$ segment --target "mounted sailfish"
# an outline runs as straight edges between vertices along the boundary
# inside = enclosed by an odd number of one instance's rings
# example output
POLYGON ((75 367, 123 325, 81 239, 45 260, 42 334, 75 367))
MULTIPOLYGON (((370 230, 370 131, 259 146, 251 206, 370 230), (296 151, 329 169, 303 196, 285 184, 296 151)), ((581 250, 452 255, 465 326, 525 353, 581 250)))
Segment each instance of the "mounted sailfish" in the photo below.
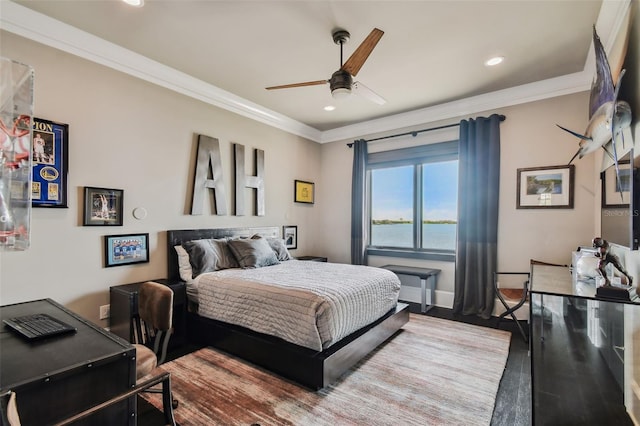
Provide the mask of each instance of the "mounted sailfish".
POLYGON ((593 42, 595 51, 596 69, 596 75, 591 86, 589 110, 589 122, 584 135, 572 131, 558 125, 562 129, 581 139, 579 143, 579 149, 571 159, 569 165, 577 156, 580 158, 602 147, 612 159, 615 165, 617 180, 617 190, 622 195, 622 190, 620 184, 619 167, 615 141, 619 133, 624 147, 624 136, 622 131, 630 126, 631 120, 631 108, 628 102, 617 100, 621 80, 625 72, 623 68, 619 73, 616 86, 614 84, 610 67, 604 48, 598 36, 594 24, 593 31, 593 42), (605 146, 611 141, 611 153, 605 146))

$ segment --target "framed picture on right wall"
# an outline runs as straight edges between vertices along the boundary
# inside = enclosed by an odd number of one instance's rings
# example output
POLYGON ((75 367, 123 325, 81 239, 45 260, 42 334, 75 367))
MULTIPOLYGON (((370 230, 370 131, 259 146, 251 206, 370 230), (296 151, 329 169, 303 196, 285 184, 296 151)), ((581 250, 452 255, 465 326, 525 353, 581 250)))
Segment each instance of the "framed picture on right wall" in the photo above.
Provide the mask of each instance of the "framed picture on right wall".
POLYGON ((283 238, 285 242, 286 249, 297 249, 297 226, 283 226, 283 238))
POLYGON ((521 209, 526 209, 565 208, 572 209, 574 201, 574 183, 575 165, 561 165, 559 166, 553 166, 526 168, 521 168, 517 169, 517 203, 516 208, 521 209))

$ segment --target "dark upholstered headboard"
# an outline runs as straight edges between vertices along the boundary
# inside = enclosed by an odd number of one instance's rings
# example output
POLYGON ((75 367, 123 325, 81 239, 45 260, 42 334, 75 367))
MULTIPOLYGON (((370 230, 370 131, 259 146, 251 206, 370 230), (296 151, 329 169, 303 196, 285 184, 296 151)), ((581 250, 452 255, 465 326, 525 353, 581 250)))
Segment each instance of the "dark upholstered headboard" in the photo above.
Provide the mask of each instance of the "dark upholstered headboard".
POLYGON ((168 278, 173 281, 180 281, 177 259, 177 255, 174 247, 188 241, 202 239, 222 238, 227 237, 250 237, 257 234, 267 237, 273 237, 280 238, 280 227, 249 227, 245 228, 228 228, 206 229, 184 230, 167 230, 167 258, 168 278))

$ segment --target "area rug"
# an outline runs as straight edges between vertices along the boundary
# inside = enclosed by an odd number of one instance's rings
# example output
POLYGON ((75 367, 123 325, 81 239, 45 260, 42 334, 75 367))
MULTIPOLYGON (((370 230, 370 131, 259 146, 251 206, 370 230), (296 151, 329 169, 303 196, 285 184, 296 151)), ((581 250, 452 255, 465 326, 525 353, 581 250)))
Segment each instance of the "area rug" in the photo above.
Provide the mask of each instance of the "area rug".
MULTIPOLYGON (((410 320, 401 331, 353 367, 334 384, 316 392, 304 388, 244 361, 211 348, 205 348, 157 367, 171 373, 174 397, 180 401, 174 413, 179 426, 198 425, 311 425, 315 426, 374 425, 490 425, 496 395, 508 355, 511 333, 503 331, 420 315, 412 314, 410 320)), ((158 409, 162 406, 160 397, 154 394, 143 394, 158 409)))

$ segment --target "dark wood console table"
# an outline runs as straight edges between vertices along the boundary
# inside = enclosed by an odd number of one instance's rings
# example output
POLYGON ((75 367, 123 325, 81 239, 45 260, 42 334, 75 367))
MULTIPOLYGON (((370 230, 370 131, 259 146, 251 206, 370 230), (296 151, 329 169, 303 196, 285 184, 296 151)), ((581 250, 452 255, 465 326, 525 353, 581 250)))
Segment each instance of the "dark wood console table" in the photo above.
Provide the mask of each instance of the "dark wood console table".
MULTIPOLYGON (((52 337, 34 342, 29 342, 4 325, 0 325, 0 394, 11 390, 16 393, 19 417, 23 426, 51 424, 64 419, 126 392, 135 385, 135 349, 127 342, 86 320, 50 299, 44 299, 0 307, 0 320, 30 314, 45 313, 78 329, 75 333, 52 337)), ((136 397, 132 397, 97 413, 75 424, 82 425, 136 425, 136 397)))

